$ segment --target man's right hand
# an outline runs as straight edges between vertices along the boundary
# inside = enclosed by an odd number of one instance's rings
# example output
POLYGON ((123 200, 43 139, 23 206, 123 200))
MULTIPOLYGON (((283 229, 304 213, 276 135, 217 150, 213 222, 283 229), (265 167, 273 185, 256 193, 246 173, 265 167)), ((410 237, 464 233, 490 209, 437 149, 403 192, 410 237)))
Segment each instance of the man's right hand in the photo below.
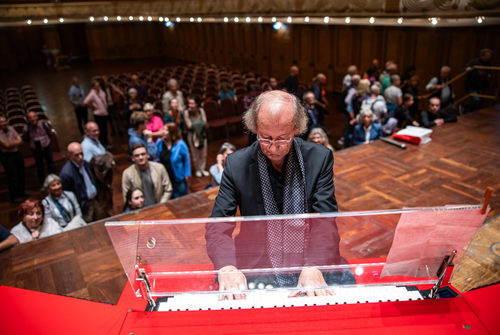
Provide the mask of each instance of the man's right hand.
POLYGON ((219 300, 239 300, 246 299, 246 294, 242 293, 236 293, 240 291, 245 290, 248 288, 246 279, 245 275, 234 266, 229 265, 222 268, 218 271, 219 291, 231 291, 235 292, 235 293, 221 294, 219 296, 219 300))

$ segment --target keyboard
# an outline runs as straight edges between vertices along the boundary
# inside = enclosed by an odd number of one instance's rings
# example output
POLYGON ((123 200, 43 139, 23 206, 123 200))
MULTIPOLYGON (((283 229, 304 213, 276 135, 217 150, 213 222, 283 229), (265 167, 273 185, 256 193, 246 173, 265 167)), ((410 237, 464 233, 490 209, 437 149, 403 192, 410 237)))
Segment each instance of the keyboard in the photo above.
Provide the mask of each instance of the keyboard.
POLYGON ((268 308, 291 307, 345 304, 368 303, 394 301, 423 300, 423 297, 416 287, 381 285, 375 286, 336 286, 328 288, 336 293, 332 296, 319 296, 311 297, 305 296, 293 297, 289 297, 291 290, 287 289, 280 289, 270 290, 258 289, 246 291, 246 299, 238 300, 219 300, 219 292, 207 292, 185 293, 180 294, 163 298, 157 300, 158 311, 185 311, 208 310, 246 309, 257 308, 268 308))

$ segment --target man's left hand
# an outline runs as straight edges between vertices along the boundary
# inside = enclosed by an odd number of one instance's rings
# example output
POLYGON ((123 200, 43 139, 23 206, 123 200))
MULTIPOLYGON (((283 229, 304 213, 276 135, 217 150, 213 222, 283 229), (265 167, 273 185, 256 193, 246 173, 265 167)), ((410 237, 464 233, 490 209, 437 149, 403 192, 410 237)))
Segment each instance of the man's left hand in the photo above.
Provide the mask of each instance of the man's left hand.
POLYGON ((294 297, 298 295, 304 291, 307 296, 320 296, 335 295, 334 291, 330 289, 319 289, 319 287, 327 287, 327 284, 325 280, 321 271, 314 267, 308 267, 303 269, 299 277, 298 282, 297 288, 302 289, 293 292, 289 297, 294 297))

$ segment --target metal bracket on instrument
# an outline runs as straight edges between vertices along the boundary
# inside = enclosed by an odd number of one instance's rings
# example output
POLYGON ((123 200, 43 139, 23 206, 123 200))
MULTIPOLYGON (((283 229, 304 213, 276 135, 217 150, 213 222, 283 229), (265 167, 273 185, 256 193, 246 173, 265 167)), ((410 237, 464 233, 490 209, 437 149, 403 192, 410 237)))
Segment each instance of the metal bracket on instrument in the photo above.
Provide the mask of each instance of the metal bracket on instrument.
POLYGON ((147 275, 145 269, 141 268, 140 269, 138 265, 134 265, 138 275, 139 276, 135 279, 138 281, 142 281, 144 285, 145 292, 147 296, 147 299, 151 307, 152 308, 156 307, 156 304, 154 300, 151 295, 151 288, 149 280, 147 275))
POLYGON ((454 258, 457 253, 458 252, 454 249, 451 253, 450 255, 445 256, 441 265, 437 273, 438 279, 438 280, 434 286, 430 291, 428 295, 428 297, 433 299, 438 297, 438 292, 440 288, 446 273, 448 267, 452 266, 453 262, 452 264, 454 258))

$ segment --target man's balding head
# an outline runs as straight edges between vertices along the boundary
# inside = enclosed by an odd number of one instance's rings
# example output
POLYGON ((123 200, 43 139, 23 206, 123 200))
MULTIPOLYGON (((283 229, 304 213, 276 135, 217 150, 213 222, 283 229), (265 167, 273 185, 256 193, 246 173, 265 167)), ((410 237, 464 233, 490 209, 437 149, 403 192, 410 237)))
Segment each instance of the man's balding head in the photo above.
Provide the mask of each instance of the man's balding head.
POLYGON ((99 128, 97 124, 97 123, 90 121, 85 126, 85 135, 91 139, 95 141, 97 141, 99 137, 99 128))
POLYGON ((83 154, 82 149, 80 143, 76 142, 72 142, 67 146, 68 158, 78 165, 80 167, 83 163, 83 154))
POLYGON ((261 110, 274 115, 286 113, 290 113, 291 117, 290 121, 293 125, 296 134, 302 133, 306 130, 307 124, 307 115, 303 107, 295 96, 286 92, 279 90, 274 90, 265 92, 259 95, 245 113, 243 117, 244 123, 248 130, 254 133, 258 133, 259 115, 261 110))

